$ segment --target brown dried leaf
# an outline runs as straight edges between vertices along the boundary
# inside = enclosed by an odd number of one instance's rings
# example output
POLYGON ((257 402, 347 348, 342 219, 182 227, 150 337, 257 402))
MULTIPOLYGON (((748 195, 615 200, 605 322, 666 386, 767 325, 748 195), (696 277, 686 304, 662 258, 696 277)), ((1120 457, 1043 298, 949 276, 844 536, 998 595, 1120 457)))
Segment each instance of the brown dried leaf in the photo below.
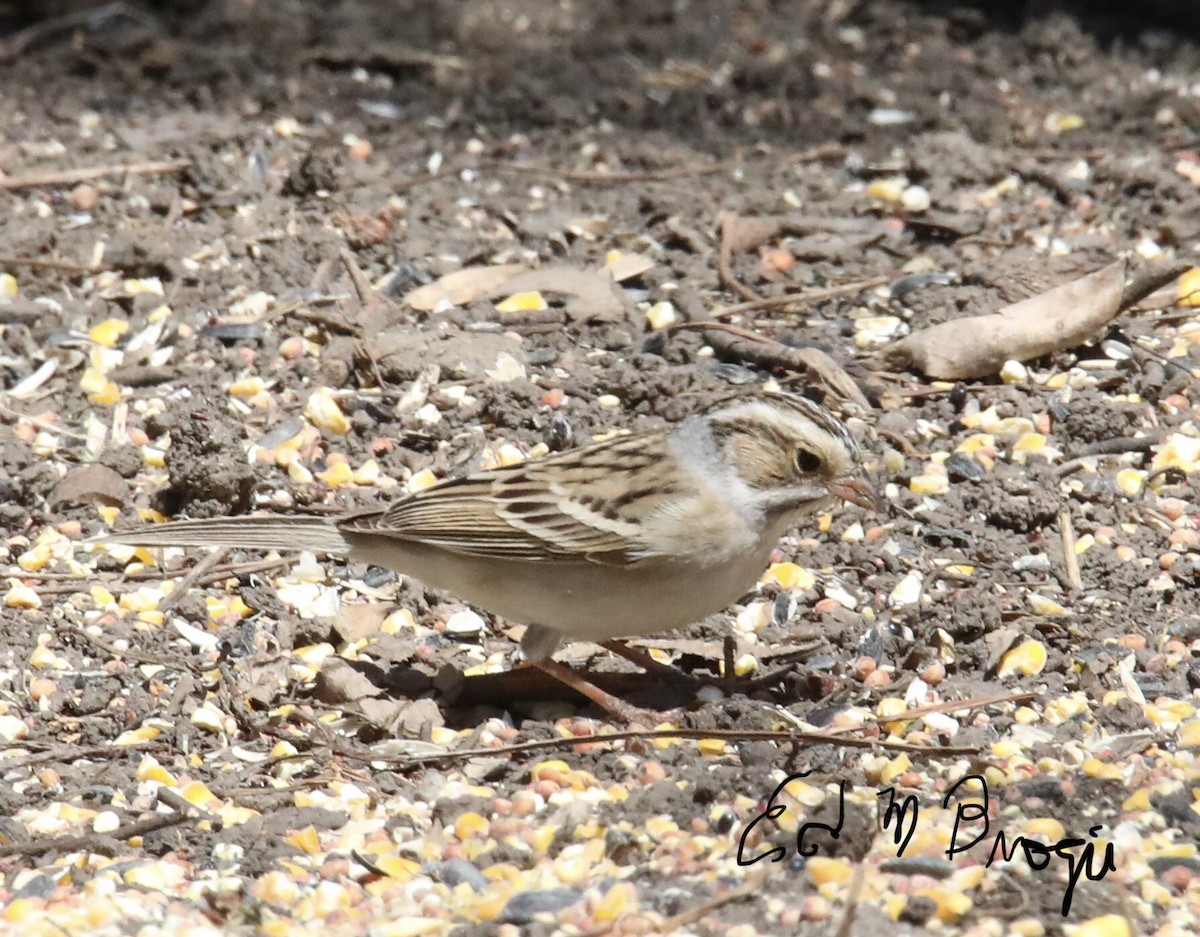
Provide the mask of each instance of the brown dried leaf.
POLYGON ((655 261, 644 255, 633 253, 623 253, 601 268, 615 282, 621 283, 642 275, 647 272, 655 266, 655 261))
POLYGON ((323 663, 315 681, 314 694, 319 701, 332 705, 362 700, 379 695, 384 691, 358 667, 341 657, 331 657, 323 663))
POLYGON ((342 604, 334 618, 332 625, 333 629, 344 643, 354 642, 377 633, 380 626, 390 612, 390 607, 381 604, 361 602, 342 604))
POLYGON ((881 357, 889 368, 916 368, 932 378, 951 380, 978 378, 995 375, 1007 359, 1025 361, 1076 346, 1092 337, 1120 312, 1125 278, 1124 259, 1076 280, 1008 306, 991 315, 958 319, 919 331, 885 349, 881 357))
POLYGON ((430 312, 444 300, 456 305, 463 305, 494 293, 515 277, 529 269, 523 264, 505 264, 469 267, 447 274, 435 281, 410 291, 403 299, 407 304, 418 311, 430 312))
POLYGON ((360 715, 376 727, 392 735, 400 737, 421 737, 429 728, 444 726, 444 716, 433 699, 405 700, 382 698, 361 700, 357 706, 360 715))
POLYGON ((69 471, 56 487, 50 499, 50 505, 55 506, 63 503, 86 505, 97 502, 113 506, 123 506, 129 499, 129 489, 125 480, 115 470, 99 464, 93 464, 75 468, 69 471))

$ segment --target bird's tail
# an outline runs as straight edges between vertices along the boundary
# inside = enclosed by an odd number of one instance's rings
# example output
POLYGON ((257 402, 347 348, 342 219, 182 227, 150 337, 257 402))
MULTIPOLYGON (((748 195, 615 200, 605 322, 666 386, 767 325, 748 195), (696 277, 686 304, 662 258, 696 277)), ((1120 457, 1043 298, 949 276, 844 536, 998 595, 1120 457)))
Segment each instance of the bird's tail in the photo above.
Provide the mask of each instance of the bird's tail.
POLYGON ((255 516, 251 515, 177 521, 147 525, 127 531, 116 532, 92 539, 96 543, 114 543, 150 547, 177 546, 181 547, 218 546, 257 550, 309 551, 343 555, 349 552, 351 546, 333 518, 299 515, 255 516))

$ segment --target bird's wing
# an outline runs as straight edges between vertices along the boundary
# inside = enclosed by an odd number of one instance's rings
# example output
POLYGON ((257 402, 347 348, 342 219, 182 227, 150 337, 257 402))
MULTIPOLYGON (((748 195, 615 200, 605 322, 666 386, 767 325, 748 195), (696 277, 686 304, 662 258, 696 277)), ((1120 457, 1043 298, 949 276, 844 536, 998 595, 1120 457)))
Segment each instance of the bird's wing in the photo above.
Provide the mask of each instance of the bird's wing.
POLYGON ((530 561, 561 560, 571 558, 616 565, 628 565, 657 554, 654 546, 646 541, 643 521, 656 510, 687 498, 686 484, 672 472, 664 435, 653 432, 563 453, 517 466, 483 472, 448 481, 398 501, 384 511, 356 515, 344 520, 338 527, 347 534, 371 534, 422 543, 456 553, 478 557, 530 561))

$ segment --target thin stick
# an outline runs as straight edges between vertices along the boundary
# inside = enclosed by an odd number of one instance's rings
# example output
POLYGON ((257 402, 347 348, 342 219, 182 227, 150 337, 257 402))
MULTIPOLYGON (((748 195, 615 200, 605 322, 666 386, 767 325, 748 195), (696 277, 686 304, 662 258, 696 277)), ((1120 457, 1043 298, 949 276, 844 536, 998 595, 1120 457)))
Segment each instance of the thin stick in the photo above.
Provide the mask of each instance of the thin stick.
POLYGON ((127 174, 138 175, 151 175, 175 172, 191 166, 191 159, 182 158, 170 160, 78 168, 65 170, 37 172, 15 177, 0 178, 0 190, 10 191, 34 188, 72 185, 83 181, 127 174))
POLYGON ((432 763, 467 760, 479 757, 503 757, 525 752, 552 749, 581 744, 634 740, 679 739, 720 739, 732 741, 772 741, 814 744, 828 744, 857 748, 880 748, 928 755, 949 756, 977 754, 979 750, 977 746, 926 746, 880 739, 866 739, 821 732, 793 732, 789 731, 694 729, 672 728, 651 730, 629 730, 590 736, 531 741, 495 748, 477 748, 391 758, 383 756, 338 751, 343 755, 367 762, 381 762, 406 767, 418 767, 432 763))
POLYGON ((49 852, 63 853, 84 851, 109 856, 117 855, 120 851, 120 842, 135 837, 140 837, 159 830, 189 822, 192 818, 185 814, 158 815, 139 821, 126 824, 106 834, 93 833, 74 836, 50 836, 0 846, 0 858, 11 856, 37 857, 49 852))
POLYGON ((164 614, 173 609, 196 583, 202 577, 216 567, 227 552, 227 548, 219 547, 206 555, 179 579, 173 591, 158 603, 156 611, 164 614))
POLYGON ((37 269, 49 269, 72 273, 78 273, 85 274, 102 272, 105 268, 98 266, 48 258, 42 258, 5 256, 0 258, 0 266, 11 267, 27 267, 37 269))
POLYGON ((1025 702, 1035 698, 1038 694, 1030 692, 1020 692, 1008 694, 1000 694, 988 697, 981 697, 962 700, 945 700, 941 702, 905 711, 893 716, 885 716, 873 714, 868 718, 878 722, 911 721, 929 714, 983 708, 1010 702, 1025 702))
POLYGON ((1075 539, 1072 520, 1069 509, 1064 507, 1059 514, 1059 525, 1066 570, 1068 578, 1073 588, 1077 590, 1083 590, 1083 584, 1077 555, 1074 545, 1075 539))
POLYGON ((791 293, 779 296, 765 297, 755 300, 718 308, 710 313, 713 318, 719 319, 754 311, 765 309, 784 307, 798 303, 811 303, 840 296, 858 293, 890 282, 894 278, 889 275, 881 275, 863 280, 803 293, 791 293))
MULTIPOLYGON (((667 934, 676 933, 694 924, 710 913, 730 903, 761 894, 763 885, 769 875, 769 868, 763 868, 749 877, 746 882, 734 889, 666 919, 653 928, 656 933, 667 934)), ((581 933, 581 937, 604 937, 620 927, 622 918, 581 933)))

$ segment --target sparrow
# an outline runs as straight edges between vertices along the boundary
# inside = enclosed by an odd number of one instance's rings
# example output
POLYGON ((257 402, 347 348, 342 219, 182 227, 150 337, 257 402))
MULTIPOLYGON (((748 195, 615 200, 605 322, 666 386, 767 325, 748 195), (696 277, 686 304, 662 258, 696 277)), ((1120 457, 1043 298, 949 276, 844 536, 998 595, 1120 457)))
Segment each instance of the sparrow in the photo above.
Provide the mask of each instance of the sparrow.
POLYGON ((486 470, 447 480, 374 509, 340 516, 256 515, 166 522, 108 535, 98 540, 147 547, 219 546, 259 550, 301 550, 336 555, 390 569, 526 628, 520 645, 527 660, 601 702, 576 682, 573 670, 550 659, 562 641, 600 642, 680 628, 724 609, 754 588, 780 538, 804 519, 844 501, 877 511, 881 503, 864 477, 859 450, 845 425, 822 407, 804 397, 782 392, 762 392, 722 403, 665 428, 621 436, 516 465, 486 470))

